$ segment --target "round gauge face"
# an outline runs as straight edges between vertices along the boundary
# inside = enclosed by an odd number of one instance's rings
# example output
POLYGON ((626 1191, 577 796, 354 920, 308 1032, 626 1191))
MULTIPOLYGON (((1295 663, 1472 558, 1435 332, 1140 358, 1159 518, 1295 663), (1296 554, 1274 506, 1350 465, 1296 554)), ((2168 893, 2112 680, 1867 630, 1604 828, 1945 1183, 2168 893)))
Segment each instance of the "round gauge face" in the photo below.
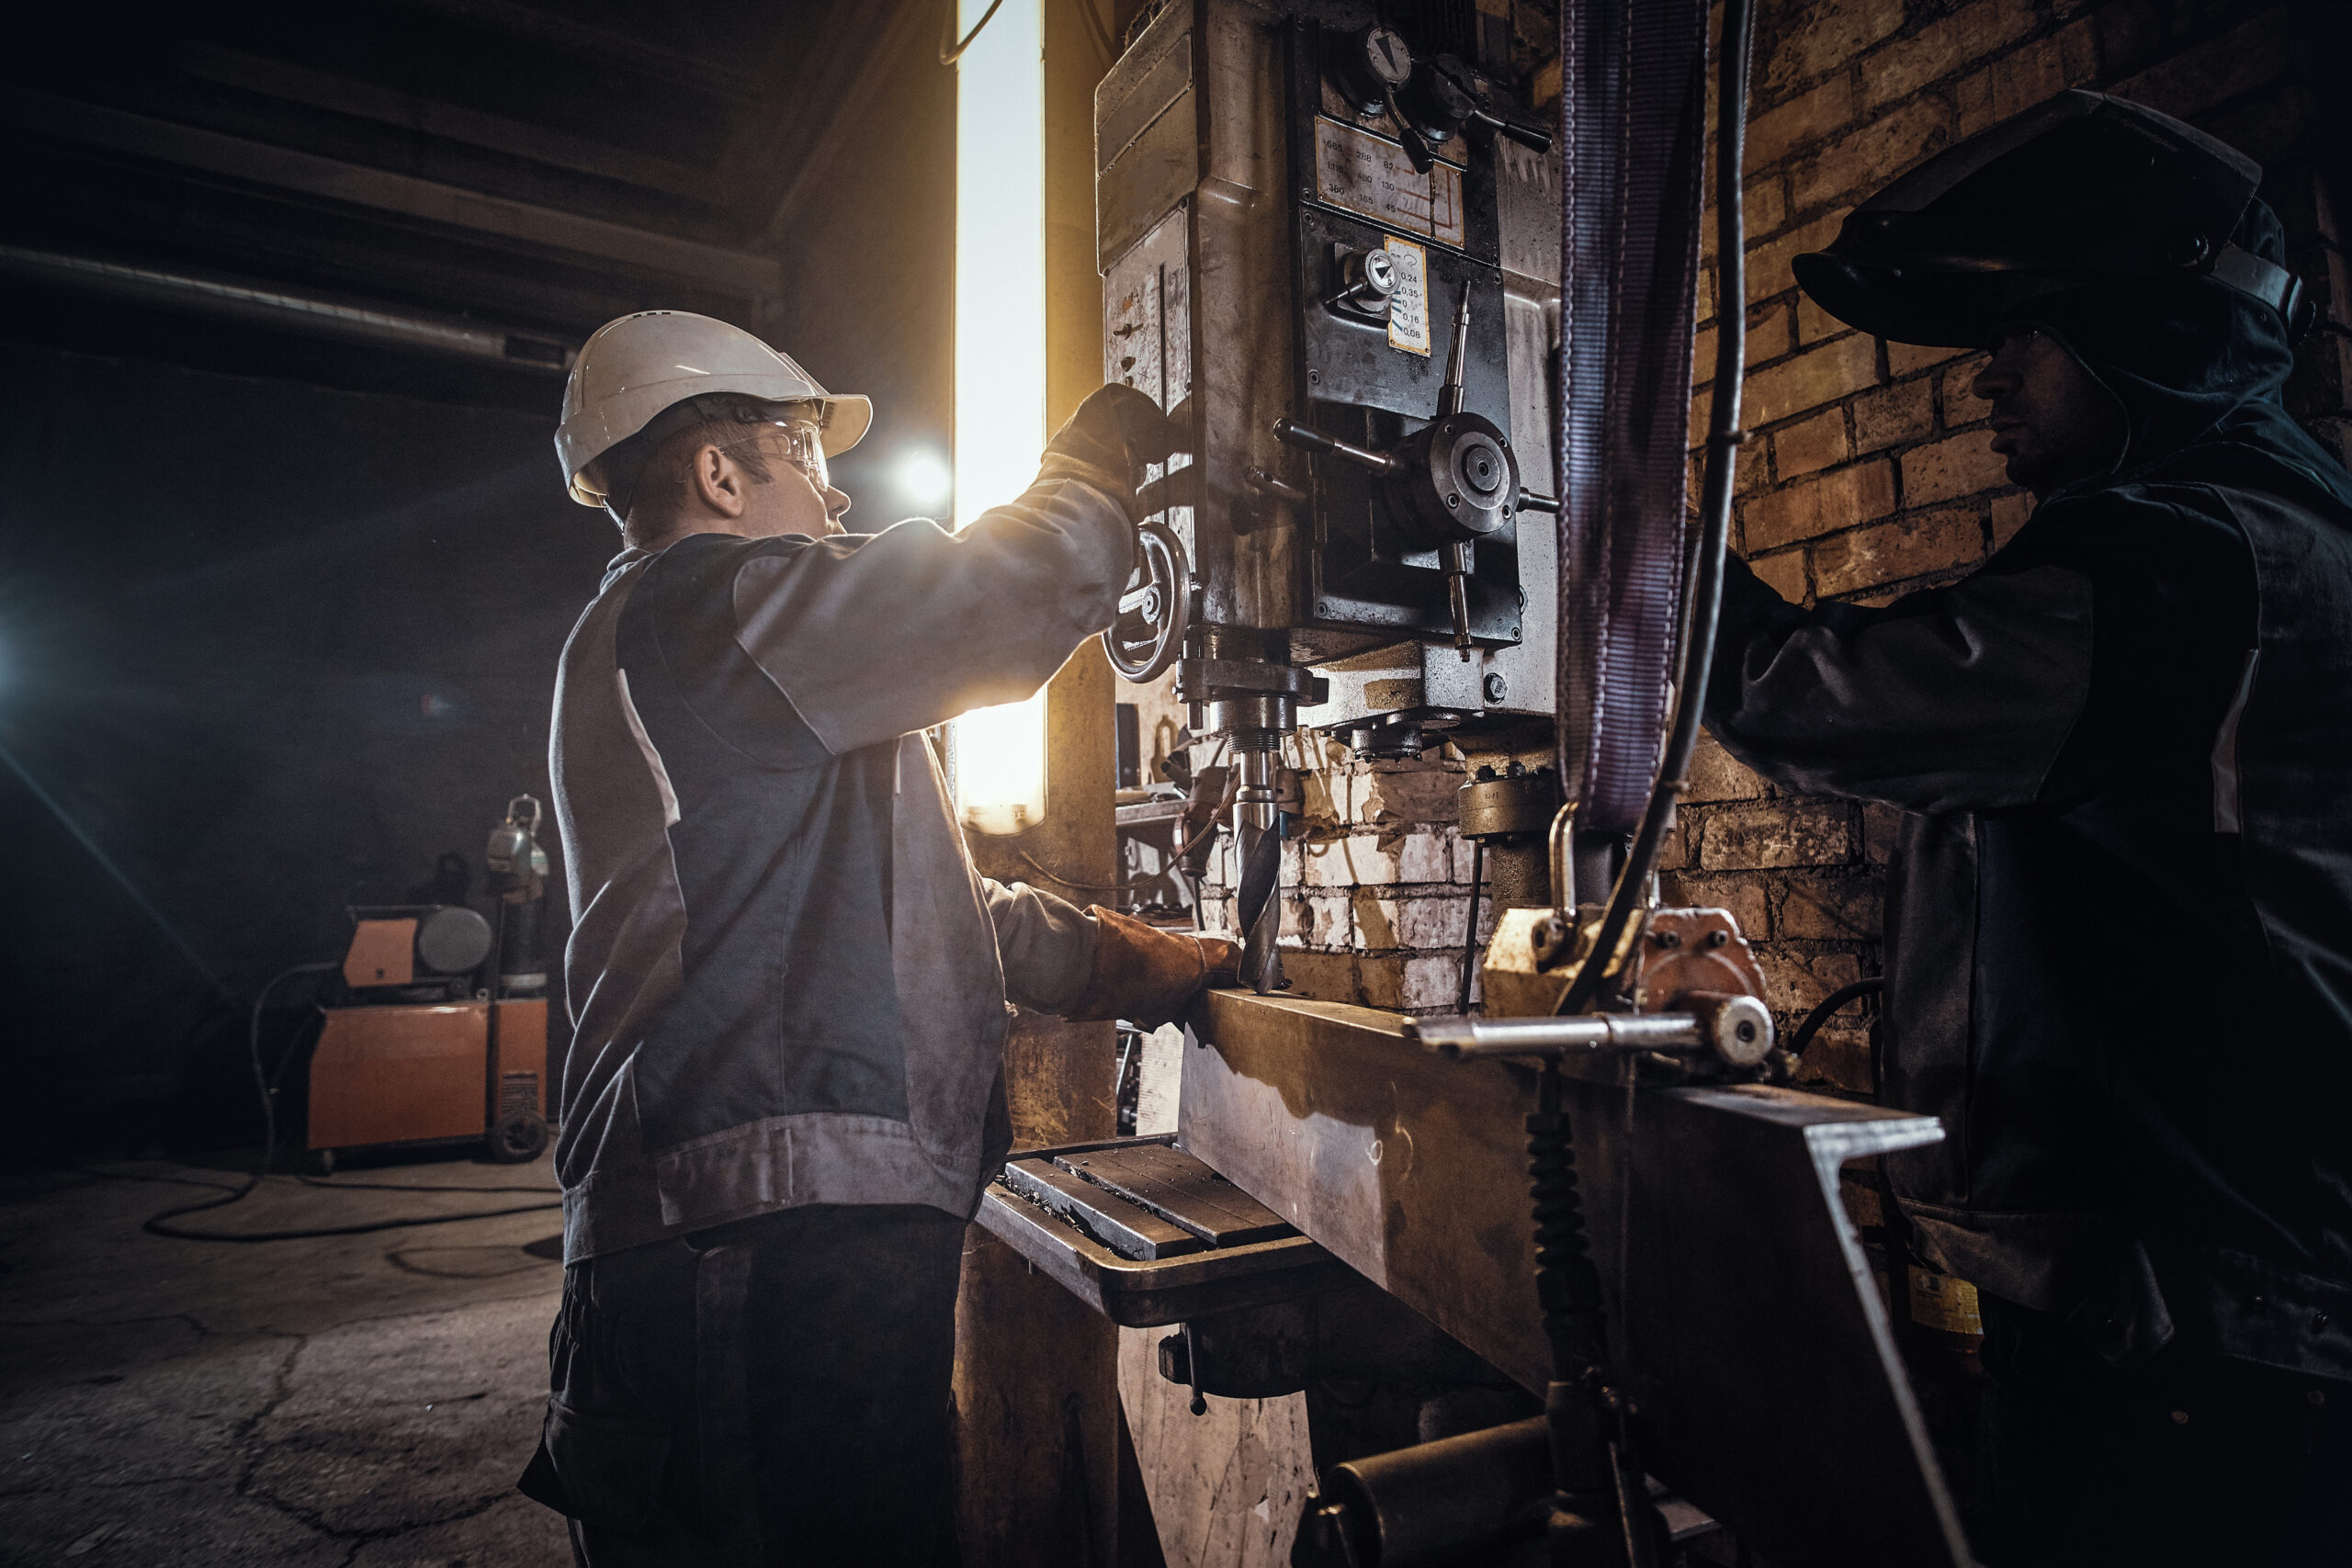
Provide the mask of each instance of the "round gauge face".
POLYGON ((1373 291, 1384 296, 1393 292, 1395 282, 1395 265, 1393 257, 1385 249, 1365 252, 1363 260, 1363 268, 1365 284, 1373 291))
POLYGON ((1361 35, 1360 43, 1365 66, 1374 81, 1391 89, 1401 87, 1412 74, 1413 60, 1410 51, 1402 37, 1389 27, 1375 25, 1361 35))

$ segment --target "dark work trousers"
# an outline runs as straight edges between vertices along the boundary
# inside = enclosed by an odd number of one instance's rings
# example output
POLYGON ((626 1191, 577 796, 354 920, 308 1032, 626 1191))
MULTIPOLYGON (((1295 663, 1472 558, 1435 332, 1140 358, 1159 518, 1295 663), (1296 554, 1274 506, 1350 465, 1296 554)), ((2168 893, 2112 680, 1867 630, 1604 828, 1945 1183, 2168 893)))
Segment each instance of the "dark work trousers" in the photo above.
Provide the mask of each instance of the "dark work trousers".
POLYGON ((2131 1373, 2117 1373, 2059 1318, 1982 1297, 1985 1337, 1978 1449, 1993 1538, 1971 1543, 1994 1568, 2130 1564, 2132 1568, 2256 1568, 2352 1563, 2352 1383, 2281 1371, 2172 1344, 2131 1373))
POLYGON ((676 1240, 628 1249, 570 1267, 550 1347, 552 1393, 542 1444, 523 1481, 523 1491, 569 1516, 575 1558, 585 1568, 668 1568, 673 1565, 831 1568, 834 1564, 951 1565, 956 1562, 950 1400, 956 1296, 965 1222, 927 1206, 814 1206, 791 1209, 676 1240))

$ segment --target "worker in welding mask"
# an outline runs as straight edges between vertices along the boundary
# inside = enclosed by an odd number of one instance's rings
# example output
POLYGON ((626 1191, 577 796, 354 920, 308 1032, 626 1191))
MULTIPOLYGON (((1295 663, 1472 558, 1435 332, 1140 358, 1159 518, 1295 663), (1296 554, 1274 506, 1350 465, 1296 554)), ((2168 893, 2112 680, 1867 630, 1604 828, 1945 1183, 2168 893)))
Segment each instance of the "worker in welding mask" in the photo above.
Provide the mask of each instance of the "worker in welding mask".
POLYGON ((1827 249, 1795 262, 1801 287, 1839 320, 1894 342, 1990 351, 1973 392, 1988 403, 1992 447, 2038 503, 2020 529, 1967 580, 1884 604, 1795 607, 1732 562, 1705 721, 1728 750, 1783 787, 1884 804, 1902 813, 1889 890, 1883 1099, 1942 1118, 1944 1142, 1886 1160, 1917 1255, 1979 1289, 1984 1332, 1977 1548, 1992 1564, 2352 1562, 2352 479, 2280 404, 2307 310, 2250 160, 2165 115, 2078 91, 1944 152, 1861 207, 1827 249))
POLYGON ((574 499, 609 511, 625 544, 561 655, 549 760, 574 920, 565 968, 572 1019, 555 1164, 565 1191, 565 1292, 551 1341, 553 1397, 523 1489, 566 1514, 582 1563, 944 1563, 954 1561, 949 1407, 955 1299, 965 1226, 1011 1143, 1001 1060, 1011 1001, 1072 1019, 1169 1021, 1236 952, 975 874, 926 729, 974 707, 1026 698, 1113 615, 1132 562, 1134 489, 1144 464, 1168 455, 1170 427, 1147 397, 1119 386, 1094 392, 1050 441, 1033 485, 956 535, 921 519, 853 535, 827 465, 866 431, 868 400, 830 393, 789 358, 729 324, 676 311, 616 320, 589 339, 571 377, 556 446, 574 499))

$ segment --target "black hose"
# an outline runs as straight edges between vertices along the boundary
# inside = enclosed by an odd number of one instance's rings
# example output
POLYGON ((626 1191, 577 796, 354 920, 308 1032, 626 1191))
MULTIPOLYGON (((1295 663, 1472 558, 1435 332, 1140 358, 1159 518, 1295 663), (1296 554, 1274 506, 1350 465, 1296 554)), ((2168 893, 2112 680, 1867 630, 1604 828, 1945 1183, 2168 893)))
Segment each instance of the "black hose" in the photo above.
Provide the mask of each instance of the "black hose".
MULTIPOLYGON (((218 1197, 170 1208, 151 1216, 141 1228, 147 1233, 170 1238, 219 1242, 262 1242, 322 1238, 511 1215, 561 1208, 561 1200, 446 1215, 410 1216, 331 1227, 241 1233, 195 1230, 169 1223, 187 1215, 231 1206, 252 1194, 274 1165, 277 1145, 276 1096, 288 1055, 275 1077, 264 1072, 260 1046, 261 1021, 270 996, 278 985, 299 974, 334 972, 341 967, 339 961, 292 965, 268 980, 256 997, 249 1019, 249 1058, 265 1120, 265 1141, 257 1166, 240 1186, 218 1197)), ((438 1187, 418 1184, 326 1182, 302 1176, 303 1184, 328 1189, 482 1193, 546 1192, 548 1189, 515 1187, 438 1187)), ((93 1170, 89 1173, 117 1179, 174 1179, 93 1170)))
POLYGON ((1643 904, 1695 750, 1718 626, 1737 447, 1746 438, 1738 424, 1745 361, 1745 281, 1741 172, 1745 141, 1752 15, 1749 0, 1725 0, 1719 62, 1720 97, 1716 145, 1718 258, 1717 354, 1693 575, 1681 623, 1683 649, 1671 725, 1658 776, 1633 844, 1611 894, 1595 942, 1555 1010, 1564 1014, 1585 1011, 1617 964, 1620 949, 1636 909, 1643 904))
POLYGON ((1849 1003, 1862 997, 1882 993, 1886 989, 1887 983, 1883 977, 1871 977, 1852 982, 1835 990, 1806 1015, 1792 1033, 1786 1048, 1792 1055, 1800 1056, 1814 1037, 1831 1017, 1849 1003))
POLYGON ((1470 1010, 1477 950, 1476 938, 1478 923, 1483 870, 1484 839, 1474 839, 1473 874, 1464 932, 1464 950, 1460 977, 1457 1012, 1466 1015, 1470 1010))

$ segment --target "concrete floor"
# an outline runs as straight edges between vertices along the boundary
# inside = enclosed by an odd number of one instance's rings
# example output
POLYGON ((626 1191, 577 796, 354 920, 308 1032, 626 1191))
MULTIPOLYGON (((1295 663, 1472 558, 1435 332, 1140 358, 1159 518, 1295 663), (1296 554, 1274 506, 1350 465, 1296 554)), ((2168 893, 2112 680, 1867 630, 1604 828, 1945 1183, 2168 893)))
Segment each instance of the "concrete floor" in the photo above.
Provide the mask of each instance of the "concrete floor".
MULTIPOLYGON (((156 1210, 207 1195, 184 1181, 234 1185, 235 1173, 148 1162, 107 1165, 121 1179, 72 1172, 0 1183, 0 1563, 363 1568, 557 1568, 571 1562, 560 1518, 512 1490, 536 1440, 545 1393, 547 1337, 560 1291, 560 1214, 553 1211, 327 1239, 236 1245, 156 1238, 139 1227, 156 1210)), ((530 1203, 532 1193, 326 1191, 278 1176, 241 1204, 180 1223, 218 1229, 305 1228, 530 1203)), ((458 1161, 390 1165, 336 1177, 442 1188, 554 1186, 547 1160, 521 1168, 458 1161)))

